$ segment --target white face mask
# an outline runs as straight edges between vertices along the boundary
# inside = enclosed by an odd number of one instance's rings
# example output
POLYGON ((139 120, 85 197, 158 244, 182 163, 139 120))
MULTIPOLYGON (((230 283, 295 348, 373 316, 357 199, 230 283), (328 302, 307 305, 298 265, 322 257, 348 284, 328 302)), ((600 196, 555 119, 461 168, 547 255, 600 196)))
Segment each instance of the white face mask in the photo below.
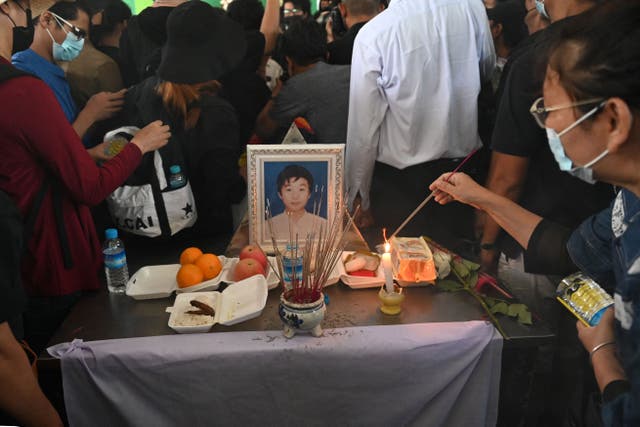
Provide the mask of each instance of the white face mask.
POLYGON ((596 113, 602 106, 602 104, 595 107, 565 129, 559 133, 550 128, 545 128, 546 130, 549 146, 561 170, 567 172, 573 176, 593 185, 596 181, 593 177, 593 170, 590 168, 594 165, 608 154, 608 150, 605 150, 595 158, 582 166, 574 166, 573 162, 565 153, 560 137, 567 133, 588 118, 596 113))

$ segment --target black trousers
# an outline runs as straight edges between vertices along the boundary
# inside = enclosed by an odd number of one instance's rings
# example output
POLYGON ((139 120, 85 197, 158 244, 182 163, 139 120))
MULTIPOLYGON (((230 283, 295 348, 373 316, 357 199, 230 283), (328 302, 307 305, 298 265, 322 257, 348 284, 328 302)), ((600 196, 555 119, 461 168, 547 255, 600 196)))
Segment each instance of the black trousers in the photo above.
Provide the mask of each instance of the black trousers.
MULTIPOLYGON (((429 185, 442 174, 453 171, 463 159, 440 159, 408 167, 401 170, 379 162, 375 164, 370 195, 372 212, 378 226, 387 228, 388 237, 405 219, 430 193, 429 185)), ((403 229, 398 235, 410 237, 425 235, 445 244, 456 239, 473 239, 473 226, 474 220, 473 209, 469 206, 454 202, 443 206, 432 199, 403 229)), ((472 160, 463 167, 466 173, 475 176, 477 172, 472 160)))

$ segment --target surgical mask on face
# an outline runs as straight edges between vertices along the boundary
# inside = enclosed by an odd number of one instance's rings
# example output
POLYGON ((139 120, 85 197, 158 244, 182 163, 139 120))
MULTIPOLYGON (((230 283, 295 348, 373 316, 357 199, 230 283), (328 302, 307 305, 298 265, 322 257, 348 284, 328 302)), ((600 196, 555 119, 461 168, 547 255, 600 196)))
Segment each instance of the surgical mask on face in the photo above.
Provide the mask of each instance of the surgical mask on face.
POLYGON ((536 9, 540 15, 547 19, 551 19, 550 18, 545 8, 544 1, 540 0, 535 0, 535 3, 536 9))
POLYGON ((559 133, 550 128, 545 128, 550 149, 553 154, 555 159, 559 166, 560 170, 567 172, 573 176, 593 185, 596 181, 593 177, 593 170, 590 168, 608 154, 608 150, 606 150, 583 166, 579 166, 573 167, 573 162, 565 153, 560 137, 567 133, 588 118, 597 112, 601 108, 601 104, 588 112, 575 122, 559 133))
POLYGON ((66 31, 66 37, 62 44, 57 43, 47 28, 47 31, 53 42, 53 50, 52 52, 54 61, 71 61, 77 58, 84 46, 84 39, 78 37, 71 32, 66 31))

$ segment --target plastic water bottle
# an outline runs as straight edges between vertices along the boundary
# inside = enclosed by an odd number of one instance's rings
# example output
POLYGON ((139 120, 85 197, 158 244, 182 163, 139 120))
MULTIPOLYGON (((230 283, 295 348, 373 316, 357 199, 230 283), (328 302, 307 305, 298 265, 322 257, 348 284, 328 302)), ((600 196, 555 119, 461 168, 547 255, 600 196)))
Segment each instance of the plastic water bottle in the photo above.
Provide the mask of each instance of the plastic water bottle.
POLYGON ((172 165, 170 167, 169 186, 173 189, 177 189, 183 187, 186 183, 186 178, 184 174, 183 174, 179 165, 172 165))
POLYGON ((110 228, 105 231, 106 239, 103 246, 103 250, 105 271, 106 278, 109 291, 115 293, 124 293, 126 289, 126 285, 129 279, 129 276, 125 250, 123 242, 118 237, 118 233, 117 229, 110 228))
POLYGON ((298 284, 302 281, 303 263, 303 255, 302 251, 298 251, 298 247, 295 245, 287 245, 286 250, 282 257, 283 271, 283 280, 285 288, 292 288, 292 284, 296 279, 298 284))

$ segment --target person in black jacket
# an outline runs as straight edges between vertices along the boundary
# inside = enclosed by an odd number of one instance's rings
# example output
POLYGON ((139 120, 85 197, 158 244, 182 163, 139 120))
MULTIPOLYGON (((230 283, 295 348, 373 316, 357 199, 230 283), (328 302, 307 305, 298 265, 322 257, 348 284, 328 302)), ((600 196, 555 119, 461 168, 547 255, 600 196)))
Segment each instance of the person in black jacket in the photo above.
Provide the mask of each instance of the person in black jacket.
POLYGON ((128 91, 125 101, 124 114, 129 124, 140 126, 161 118, 172 128, 172 136, 165 150, 182 150, 186 163, 186 174, 193 190, 198 216, 195 226, 188 232, 200 236, 232 232, 231 204, 240 202, 246 194, 246 185, 238 170, 237 162, 242 150, 239 140, 238 120, 234 108, 218 94, 221 88, 220 78, 239 65, 245 54, 247 44, 242 27, 227 17, 223 11, 198 0, 193 0, 175 7, 167 19, 167 41, 162 53, 162 60, 155 76, 150 77, 128 91))

